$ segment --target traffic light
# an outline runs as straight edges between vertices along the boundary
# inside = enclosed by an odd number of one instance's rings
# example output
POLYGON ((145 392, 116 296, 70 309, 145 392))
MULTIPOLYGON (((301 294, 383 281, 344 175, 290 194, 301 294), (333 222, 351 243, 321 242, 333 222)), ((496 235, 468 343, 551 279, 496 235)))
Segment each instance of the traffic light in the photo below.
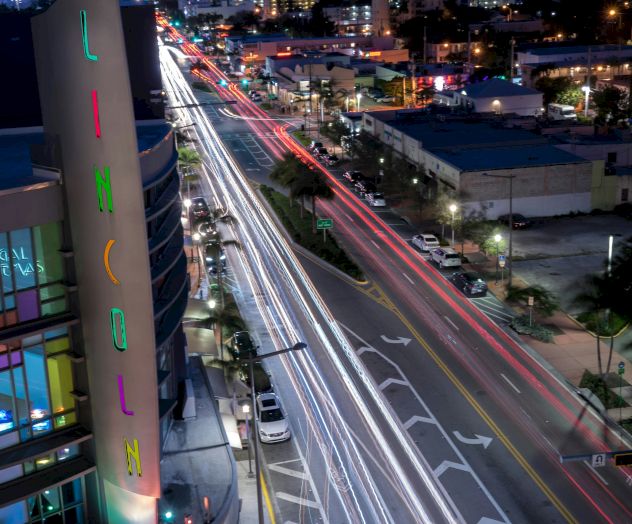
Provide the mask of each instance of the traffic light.
POLYGON ((628 466, 632 465, 632 452, 628 452, 624 453, 614 454, 615 466, 628 466))
POLYGON ((244 88, 245 90, 248 86, 248 82, 249 83, 248 79, 245 79, 245 78, 241 80, 242 85, 244 88))
POLYGON ((221 79, 218 83, 218 85, 223 86, 221 87, 226 87, 227 85, 227 81, 225 79, 221 79))

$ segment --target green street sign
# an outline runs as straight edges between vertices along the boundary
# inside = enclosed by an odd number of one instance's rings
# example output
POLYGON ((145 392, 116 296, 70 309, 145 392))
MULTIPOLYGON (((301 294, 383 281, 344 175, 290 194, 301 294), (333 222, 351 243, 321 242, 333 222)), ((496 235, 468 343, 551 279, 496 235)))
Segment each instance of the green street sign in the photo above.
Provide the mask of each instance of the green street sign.
POLYGON ((317 219, 317 229, 320 230, 329 229, 333 227, 333 219, 328 218, 326 219, 317 219))
POLYGON ((618 373, 619 375, 623 375, 625 372, 625 364, 624 362, 620 362, 618 365, 618 373))

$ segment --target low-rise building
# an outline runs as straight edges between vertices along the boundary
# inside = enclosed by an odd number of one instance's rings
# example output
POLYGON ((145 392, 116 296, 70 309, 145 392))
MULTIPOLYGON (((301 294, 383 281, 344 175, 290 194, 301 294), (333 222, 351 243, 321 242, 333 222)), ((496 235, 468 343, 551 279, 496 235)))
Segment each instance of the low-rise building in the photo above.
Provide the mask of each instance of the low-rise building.
POLYGON ((513 113, 523 116, 540 116, 543 111, 543 94, 535 89, 521 86, 501 79, 494 78, 487 81, 467 85, 463 90, 454 93, 454 105, 460 105, 477 113, 489 113, 498 114, 513 113))

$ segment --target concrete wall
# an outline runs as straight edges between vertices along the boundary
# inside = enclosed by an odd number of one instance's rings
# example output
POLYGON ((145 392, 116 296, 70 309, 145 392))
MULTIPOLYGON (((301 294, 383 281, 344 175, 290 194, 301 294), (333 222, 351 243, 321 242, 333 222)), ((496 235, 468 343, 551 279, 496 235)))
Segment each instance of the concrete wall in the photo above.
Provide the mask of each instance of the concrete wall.
POLYGON ((119 4, 114 1, 88 0, 58 0, 43 13, 32 19, 37 69, 45 132, 60 144, 63 183, 68 209, 81 309, 81 324, 88 375, 97 469, 105 510, 101 515, 90 514, 94 522, 155 524, 157 519, 156 500, 160 495, 158 404, 153 306, 142 185, 130 85, 119 4), (107 191, 100 191, 104 202, 100 209, 97 197, 96 175, 105 176, 107 166, 110 174, 112 208, 108 206, 107 191), (115 240, 109 259, 111 271, 118 281, 109 276, 104 263, 105 246, 115 240), (93 91, 98 101, 97 112, 101 133, 97 136, 93 91), (82 32, 81 12, 86 14, 86 27, 82 32))
POLYGON ((589 144, 578 142, 576 143, 566 143, 556 144, 556 147, 572 153, 586 159, 608 161, 608 153, 616 153, 616 160, 613 164, 616 166, 628 166, 632 165, 632 142, 621 142, 589 144))
POLYGON ((472 105, 476 113, 515 113, 522 116, 534 116, 542 114, 543 98, 543 94, 536 94, 520 96, 485 98, 471 98, 458 92, 454 92, 454 102, 461 105, 472 105))

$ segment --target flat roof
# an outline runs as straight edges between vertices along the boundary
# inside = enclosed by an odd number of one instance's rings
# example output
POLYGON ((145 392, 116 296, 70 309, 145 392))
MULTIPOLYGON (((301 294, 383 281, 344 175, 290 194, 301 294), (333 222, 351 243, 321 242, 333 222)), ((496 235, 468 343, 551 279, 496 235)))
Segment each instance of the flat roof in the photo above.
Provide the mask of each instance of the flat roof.
MULTIPOLYGON (((44 132, 27 130, 23 133, 7 134, 0 134, 0 191, 30 186, 44 182, 51 182, 50 178, 34 174, 32 169, 30 145, 44 145, 44 132)), ((165 138, 172 127, 164 123, 136 125, 139 153, 152 148, 165 138)))
POLYGON ((464 150, 444 150, 432 151, 432 154, 438 157, 462 171, 474 171, 508 169, 525 168, 550 165, 590 163, 590 161, 551 145, 538 145, 499 147, 486 147, 464 150))
POLYGON ((518 52, 544 56, 562 54, 578 54, 587 55, 590 46, 591 52, 628 51, 632 53, 632 46, 626 45, 602 44, 604 45, 578 46, 551 46, 535 48, 529 48, 519 49, 518 52))

